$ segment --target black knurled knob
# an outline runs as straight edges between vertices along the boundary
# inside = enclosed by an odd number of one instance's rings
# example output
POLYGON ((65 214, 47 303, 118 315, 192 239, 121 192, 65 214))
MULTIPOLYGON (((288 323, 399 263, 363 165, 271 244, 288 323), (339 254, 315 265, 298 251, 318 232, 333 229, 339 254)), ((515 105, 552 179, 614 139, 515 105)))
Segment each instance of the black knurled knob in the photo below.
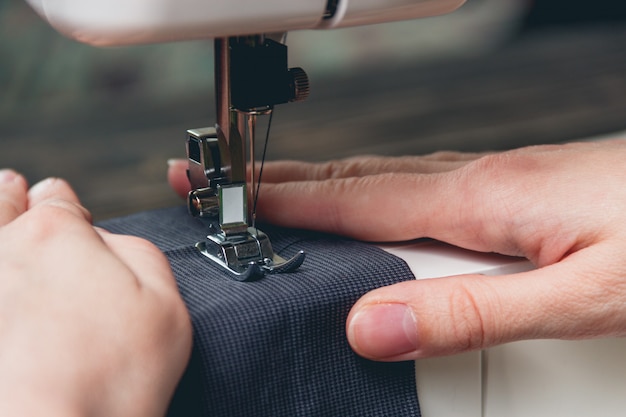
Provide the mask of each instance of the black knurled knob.
POLYGON ((292 78, 293 84, 293 97, 289 102, 297 102, 306 100, 308 97, 310 92, 310 88, 309 79, 306 73, 301 67, 295 67, 288 70, 292 78))

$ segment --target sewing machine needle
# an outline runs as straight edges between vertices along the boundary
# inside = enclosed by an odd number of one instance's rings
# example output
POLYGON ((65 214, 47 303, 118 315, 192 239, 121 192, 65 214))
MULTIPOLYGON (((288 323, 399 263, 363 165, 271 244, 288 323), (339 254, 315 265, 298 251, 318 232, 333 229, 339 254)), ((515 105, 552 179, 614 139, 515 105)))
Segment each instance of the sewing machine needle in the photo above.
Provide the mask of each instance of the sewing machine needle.
POLYGON ((251 220, 251 226, 256 230, 256 208, 257 186, 255 176, 256 176, 255 167, 255 143, 256 121, 256 113, 246 113, 249 142, 249 172, 250 194, 251 199, 254 201, 253 206, 249 212, 251 220))

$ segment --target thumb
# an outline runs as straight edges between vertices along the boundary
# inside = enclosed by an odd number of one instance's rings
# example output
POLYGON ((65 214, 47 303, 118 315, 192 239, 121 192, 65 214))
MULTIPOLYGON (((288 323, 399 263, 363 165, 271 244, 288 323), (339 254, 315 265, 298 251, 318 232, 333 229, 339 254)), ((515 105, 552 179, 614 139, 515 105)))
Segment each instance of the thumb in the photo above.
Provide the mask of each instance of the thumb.
POLYGON ((534 271, 502 276, 469 275, 404 282, 372 291, 361 298, 353 307, 347 321, 348 341, 356 353, 369 359, 385 361, 396 361, 454 354, 523 339, 552 338, 576 339, 597 336, 623 334, 625 314, 606 306, 619 305, 624 296, 615 290, 614 282, 609 283, 581 267, 584 263, 563 261, 534 271))

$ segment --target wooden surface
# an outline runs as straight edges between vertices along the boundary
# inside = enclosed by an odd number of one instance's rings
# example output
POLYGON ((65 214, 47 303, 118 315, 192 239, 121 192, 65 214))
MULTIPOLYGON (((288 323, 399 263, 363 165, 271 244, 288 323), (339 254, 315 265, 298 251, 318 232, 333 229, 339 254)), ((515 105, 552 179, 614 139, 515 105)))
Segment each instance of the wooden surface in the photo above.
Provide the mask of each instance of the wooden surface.
MULTIPOLYGON (((364 153, 395 155, 426 153, 444 149, 471 150, 495 150, 534 144, 562 141, 626 129, 626 25, 530 32, 493 52, 478 57, 450 59, 424 65, 417 63, 400 67, 390 62, 353 74, 313 80, 312 94, 308 102, 281 106, 276 110, 269 152, 269 159, 287 158, 311 160, 322 160, 364 153)), ((95 99, 88 103, 72 102, 47 106, 31 104, 21 106, 19 112, 5 113, 0 126, 0 166, 20 169, 32 182, 53 174, 69 179, 88 208, 100 219, 146 209, 181 204, 165 183, 166 159, 173 157, 184 157, 184 130, 213 124, 213 100, 209 92, 201 91, 196 94, 160 101, 112 95, 95 99)))

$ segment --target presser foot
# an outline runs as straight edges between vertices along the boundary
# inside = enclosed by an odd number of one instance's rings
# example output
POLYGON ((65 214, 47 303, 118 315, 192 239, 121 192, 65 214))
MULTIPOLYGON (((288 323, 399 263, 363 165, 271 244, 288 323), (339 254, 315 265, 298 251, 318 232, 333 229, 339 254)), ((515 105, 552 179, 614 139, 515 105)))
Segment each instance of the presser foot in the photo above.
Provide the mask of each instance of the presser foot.
POLYGON ((228 271, 233 279, 240 281, 251 281, 261 278, 267 274, 291 272, 301 266, 305 258, 305 252, 299 251, 292 259, 286 260, 273 252, 269 239, 264 233, 255 228, 248 228, 248 232, 233 236, 227 236, 222 233, 208 235, 205 241, 198 242, 195 246, 202 254, 228 271))

